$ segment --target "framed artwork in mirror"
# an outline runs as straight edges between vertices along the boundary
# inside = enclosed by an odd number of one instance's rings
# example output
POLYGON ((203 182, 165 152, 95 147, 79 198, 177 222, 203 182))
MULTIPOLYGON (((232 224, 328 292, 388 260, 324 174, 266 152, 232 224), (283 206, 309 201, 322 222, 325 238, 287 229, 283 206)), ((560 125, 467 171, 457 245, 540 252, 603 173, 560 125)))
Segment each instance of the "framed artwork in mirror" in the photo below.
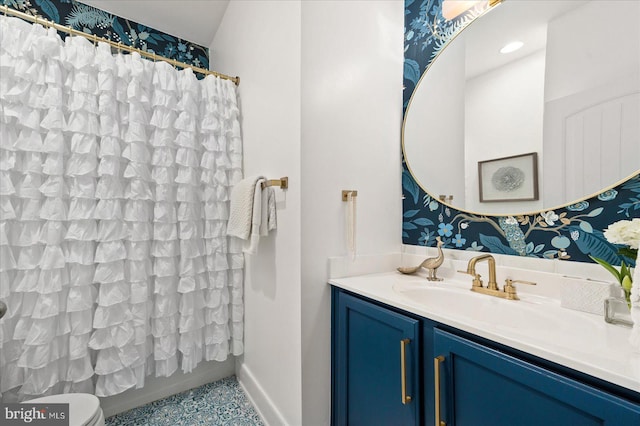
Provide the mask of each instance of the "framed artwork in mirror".
POLYGON ((480 202, 500 202, 531 201, 538 200, 539 196, 538 189, 538 165, 537 152, 529 153, 482 161, 478 162, 479 190, 479 196, 480 202))

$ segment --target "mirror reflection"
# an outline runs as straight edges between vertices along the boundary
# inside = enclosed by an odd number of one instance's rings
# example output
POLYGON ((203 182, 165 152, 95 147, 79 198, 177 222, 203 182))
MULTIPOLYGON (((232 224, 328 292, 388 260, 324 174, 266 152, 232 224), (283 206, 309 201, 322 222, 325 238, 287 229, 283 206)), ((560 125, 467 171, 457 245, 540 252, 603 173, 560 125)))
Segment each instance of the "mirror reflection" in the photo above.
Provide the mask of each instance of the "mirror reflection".
POLYGON ((426 191, 459 209, 482 213, 514 214, 548 209, 587 197, 638 171, 640 160, 640 1, 538 1, 506 0, 470 25, 443 50, 423 76, 409 104, 403 130, 403 147, 408 167, 418 182, 426 191), (521 160, 530 153, 536 153, 536 165, 521 160))

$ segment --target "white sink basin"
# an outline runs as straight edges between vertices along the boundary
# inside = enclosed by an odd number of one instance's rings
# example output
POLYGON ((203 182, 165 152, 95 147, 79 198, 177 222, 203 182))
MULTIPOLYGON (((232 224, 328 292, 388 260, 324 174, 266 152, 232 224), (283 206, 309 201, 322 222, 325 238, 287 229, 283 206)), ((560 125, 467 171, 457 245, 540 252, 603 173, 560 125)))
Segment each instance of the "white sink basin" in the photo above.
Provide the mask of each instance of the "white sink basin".
MULTIPOLYGON (((545 303, 542 298, 520 294, 522 300, 514 301, 470 291, 471 284, 463 288, 460 283, 446 281, 438 282, 413 281, 409 282, 396 282, 393 286, 393 290, 407 300, 431 311, 438 312, 455 312, 457 316, 466 318, 479 326, 483 324, 490 324, 495 328, 525 332, 532 337, 542 329, 544 333, 553 332, 561 333, 566 336, 570 323, 574 320, 584 323, 584 315, 562 308, 550 300, 545 303)), ((601 325, 599 319, 594 317, 591 326, 601 325)))

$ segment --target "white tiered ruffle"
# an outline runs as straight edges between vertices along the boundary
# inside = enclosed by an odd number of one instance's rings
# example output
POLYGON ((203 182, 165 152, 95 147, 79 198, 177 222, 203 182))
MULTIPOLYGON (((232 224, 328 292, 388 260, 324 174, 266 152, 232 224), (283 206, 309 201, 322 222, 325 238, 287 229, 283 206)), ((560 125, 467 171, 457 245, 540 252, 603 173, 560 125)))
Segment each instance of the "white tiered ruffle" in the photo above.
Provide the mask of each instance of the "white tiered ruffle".
POLYGON ((13 20, 4 19, 0 24, 1 54, 2 144, 0 148, 2 189, 0 195, 0 234, 2 297, 10 308, 9 314, 2 321, 0 369, 2 373, 0 392, 10 394, 3 400, 11 401, 63 391, 90 391, 93 372, 87 343, 90 329, 75 325, 77 321, 90 319, 93 300, 90 281, 79 287, 73 287, 66 254, 73 249, 65 243, 69 204, 64 162, 70 162, 63 139, 65 128, 64 113, 60 98, 51 94, 61 94, 63 83, 63 60, 62 47, 55 31, 13 20))
POLYGON ((206 353, 206 360, 224 360, 229 352, 239 356, 243 351, 243 274, 244 258, 242 252, 242 243, 238 238, 226 238, 226 228, 229 212, 230 188, 242 178, 242 146, 240 138, 239 115, 235 87, 231 82, 212 78, 206 78, 203 86, 204 98, 212 100, 204 105, 205 112, 201 127, 202 145, 205 151, 200 162, 202 173, 201 178, 205 185, 204 196, 204 221, 205 257, 211 286, 205 293, 206 353))
POLYGON ((191 70, 176 71, 169 64, 148 62, 136 54, 112 56, 109 45, 99 44, 97 48, 84 38, 69 38, 63 43, 55 32, 11 18, 0 16, 0 297, 10 308, 0 325, 0 392, 5 403, 53 393, 70 392, 94 392, 100 396, 114 395, 130 388, 143 386, 145 375, 169 376, 179 368, 190 373, 202 359, 224 361, 229 354, 242 354, 243 302, 243 257, 240 243, 225 236, 230 189, 241 177, 241 147, 236 90, 232 82, 209 76, 199 82, 191 70))

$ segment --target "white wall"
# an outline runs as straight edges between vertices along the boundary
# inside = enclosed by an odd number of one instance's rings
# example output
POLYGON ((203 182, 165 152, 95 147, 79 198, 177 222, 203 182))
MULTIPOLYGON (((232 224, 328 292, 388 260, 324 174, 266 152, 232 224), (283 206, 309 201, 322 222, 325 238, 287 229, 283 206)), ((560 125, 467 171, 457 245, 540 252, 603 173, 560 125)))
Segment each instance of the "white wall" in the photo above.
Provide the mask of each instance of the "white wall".
POLYGON ((545 192, 545 203, 548 207, 579 199, 611 185, 637 171, 640 158, 640 146, 638 142, 640 101, 638 97, 640 86, 640 3, 636 1, 589 2, 549 23, 545 95, 544 148, 546 163, 544 167, 545 184, 554 190, 545 192), (602 31, 603 16, 614 16, 615 25, 606 25, 606 37, 602 31))
POLYGON ((564 204, 569 201, 583 198, 615 183, 637 171, 640 163, 640 95, 640 71, 627 78, 620 78, 603 86, 589 89, 545 103, 544 122, 544 143, 545 161, 543 170, 545 187, 543 191, 545 206, 549 207, 564 204))
POLYGON ((402 1, 302 1, 302 198, 302 413, 304 426, 327 425, 330 420, 330 295, 327 257, 346 254, 344 235, 345 206, 340 197, 342 189, 357 189, 357 245, 359 254, 388 253, 399 249, 401 241, 401 188, 400 137, 402 106, 403 30, 404 9, 402 1))
POLYGON ((242 108, 246 174, 266 173, 272 177, 289 174, 290 188, 278 212, 279 229, 276 235, 261 243, 260 254, 248 263, 249 273, 245 284, 246 352, 238 364, 239 377, 267 421, 274 425, 327 425, 330 421, 330 308, 327 264, 329 256, 345 255, 344 226, 344 205, 339 197, 342 189, 358 189, 357 242, 360 254, 398 251, 400 243, 401 192, 400 137, 402 102, 403 40, 403 1, 232 1, 212 45, 212 62, 216 70, 241 76, 240 93, 242 108))
MULTIPOLYGON (((500 213, 536 211, 542 209, 542 201, 503 202, 479 203, 478 172, 478 161, 487 160, 532 152, 538 152, 538 162, 542 162, 542 134, 543 130, 545 54, 542 50, 468 80, 466 84, 465 139, 466 209, 484 213, 500 213), (518 134, 517 141, 513 136, 518 134)), ((541 181, 538 188, 542 188, 541 181)))
POLYGON ((238 359, 237 368, 238 377, 264 418, 272 425, 301 425, 300 284, 300 196, 301 192, 300 143, 300 56, 301 44, 300 21, 301 6, 299 1, 231 1, 211 47, 212 65, 219 72, 241 76, 239 91, 241 104, 245 176, 264 175, 269 179, 289 176, 289 188, 286 192, 276 188, 277 198, 278 230, 260 241, 258 255, 246 259, 245 300, 245 354, 238 359))
POLYGON ((640 1, 611 0, 604 2, 590 2, 581 7, 570 12, 549 23, 548 30, 547 62, 545 96, 547 102, 583 91, 587 88, 595 88, 629 75, 633 70, 638 71, 640 60, 640 1))

